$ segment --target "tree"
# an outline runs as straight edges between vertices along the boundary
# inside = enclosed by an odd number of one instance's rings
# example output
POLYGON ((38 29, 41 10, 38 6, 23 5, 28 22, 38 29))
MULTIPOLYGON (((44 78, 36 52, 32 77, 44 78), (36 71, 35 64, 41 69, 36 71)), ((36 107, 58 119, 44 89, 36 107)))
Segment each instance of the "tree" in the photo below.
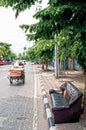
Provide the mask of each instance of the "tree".
MULTIPOLYGON (((49 0, 49 6, 45 9, 41 11, 36 13, 34 16, 35 18, 39 19, 39 22, 36 24, 29 27, 31 34, 28 34, 27 37, 29 39, 33 38, 37 41, 42 39, 50 39, 54 40, 54 36, 56 33, 58 41, 56 41, 59 46, 59 54, 60 58, 64 59, 69 56, 71 56, 77 59, 78 62, 83 68, 86 75, 86 0, 49 0), (62 55, 61 53, 62 50, 62 55)), ((1 0, 0 3, 1 4, 5 6, 5 7, 9 5, 10 6, 17 10, 18 12, 27 8, 27 6, 25 6, 25 1, 28 6, 27 1, 25 0, 23 5, 22 0, 18 2, 16 0, 15 2, 13 1, 9 3, 9 0, 1 0)), ((86 88, 86 83, 85 85, 85 90, 86 88)), ((31 0, 31 4, 32 2, 32 0, 31 0)))
MULTIPOLYGON (((77 35, 78 34, 82 36, 78 38, 82 41, 81 39, 85 39, 86 27, 86 7, 85 0, 64 0, 66 1, 60 0, 49 0, 49 6, 45 9, 37 13, 34 17, 39 18, 40 20, 38 24, 31 27, 33 31, 33 27, 35 26, 36 32, 37 31, 38 31, 35 35, 37 40, 40 36, 41 39, 41 35, 42 33, 42 37, 47 38, 52 38, 53 34, 57 32, 57 36, 58 35, 59 31, 63 29, 67 30, 66 29, 67 26, 71 26, 71 24, 74 28, 75 38, 77 35)), ((8 7, 9 6, 16 10, 16 16, 18 16, 18 13, 25 10, 26 9, 31 7, 31 5, 36 4, 34 3, 38 0, 29 0, 31 1, 25 0, 18 0, 20 1, 14 0, 16 1, 10 0, 12 1, 6 0, 1 0, 0 2, 0 6, 8 7)), ((80 59, 80 57, 77 53, 77 59, 80 64, 81 64, 85 71, 86 62, 86 58, 84 56, 84 60, 83 64, 79 61, 81 61, 83 60, 82 56, 80 59)), ((78 50, 77 48, 76 51, 82 54, 82 49, 78 50)), ((74 43, 76 43, 76 37, 75 39, 74 43)), ((82 44, 81 46, 83 46, 83 41, 82 44)))
MULTIPOLYGON (((59 47, 59 55, 60 59, 64 59, 63 60, 69 57, 75 58, 82 67, 86 75, 86 14, 86 7, 85 0, 63 0, 50 0, 49 2, 50 6, 49 6, 45 9, 35 14, 34 17, 37 17, 35 18, 39 19, 39 23, 30 26, 31 32, 34 31, 35 33, 34 38, 37 40, 42 38, 49 39, 54 39, 54 36, 56 33, 57 37, 57 41, 56 41, 59 47)), ((28 36, 28 39, 31 38, 31 34, 26 36, 28 36)), ((85 90, 86 88, 86 82, 85 84, 85 90)), ((85 78, 85 83, 86 81, 86 76, 85 78)))
POLYGON ((51 41, 49 40, 39 40, 35 45, 28 49, 28 54, 27 52, 29 60, 36 62, 36 63, 41 62, 42 64, 42 69, 48 69, 48 64, 52 59, 53 55, 53 51, 54 47, 51 41), (46 67, 47 68, 44 67, 45 65, 46 67))
MULTIPOLYGON (((53 22, 57 23, 57 29, 59 30, 54 32, 57 33, 57 43, 59 46, 59 54, 60 58, 64 59, 68 57, 69 56, 75 57, 80 65, 83 67, 84 71, 86 71, 86 54, 85 56, 86 50, 86 42, 85 38, 86 34, 86 7, 85 0, 71 0, 73 1, 69 0, 62 1, 64 0, 60 0, 54 1, 56 0, 50 0, 49 2, 50 6, 46 9, 45 8, 46 13, 40 12, 42 13, 37 14, 36 17, 43 17, 43 15, 46 16, 51 16, 50 19, 50 21, 55 21, 53 22)), ((55 27, 53 23, 54 29, 55 27)))
POLYGON ((34 5, 36 1, 39 1, 37 0, 0 0, 0 6, 6 7, 6 8, 10 6, 10 8, 11 6, 13 10, 16 10, 15 16, 17 19, 17 17, 21 11, 25 11, 23 10, 30 8, 32 4, 33 5, 34 5))
POLYGON ((53 57, 54 45, 53 41, 51 40, 40 40, 36 43, 35 48, 35 52, 38 57, 39 57, 40 61, 42 64, 42 69, 46 69, 47 70, 48 69, 48 65, 50 61, 51 61, 53 57), (45 64, 46 68, 44 66, 45 64))
MULTIPOLYGON (((59 15, 57 16, 58 20, 56 20, 60 23, 60 27, 61 29, 59 33, 57 38, 59 46, 59 56, 63 59, 64 59, 69 56, 71 56, 77 59, 78 62, 82 67, 84 71, 85 77, 85 92, 86 90, 86 14, 85 16, 86 12, 86 6, 85 2, 86 2, 85 0, 68 0, 62 1, 64 0, 60 0, 54 1, 56 0, 51 0, 49 1, 50 5, 54 6, 58 8, 57 10, 59 9, 58 13, 59 15)), ((84 98, 84 102, 86 102, 86 94, 84 94, 85 100, 84 98)), ((57 11, 56 12, 57 14, 57 11)), ((54 15, 55 17, 55 14, 54 15)), ((85 106, 86 108, 86 105, 85 106)))
POLYGON ((27 56, 28 54, 28 59, 33 62, 34 61, 38 60, 37 56, 35 52, 35 47, 33 45, 32 47, 28 49, 27 56))
POLYGON ((15 53, 11 51, 11 44, 2 42, 0 42, 0 57, 1 55, 4 60, 6 59, 10 59, 11 60, 16 58, 16 54, 15 53))
POLYGON ((8 56, 11 61, 12 61, 17 58, 17 55, 13 52, 11 51, 10 55, 8 56))
POLYGON ((6 43, 2 42, 0 42, 0 55, 4 58, 6 58, 9 54, 10 56, 11 51, 10 46, 11 48, 11 44, 6 43))

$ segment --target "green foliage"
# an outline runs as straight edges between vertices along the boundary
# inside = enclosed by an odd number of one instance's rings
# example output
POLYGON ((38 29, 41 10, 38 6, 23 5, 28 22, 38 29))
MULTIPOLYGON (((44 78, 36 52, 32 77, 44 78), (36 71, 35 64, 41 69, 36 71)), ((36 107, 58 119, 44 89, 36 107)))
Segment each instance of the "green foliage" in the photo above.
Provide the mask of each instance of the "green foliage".
POLYGON ((43 61, 51 61, 53 56, 53 52, 54 46, 53 40, 40 40, 36 43, 35 47, 35 51, 37 55, 38 55, 40 60, 43 61))
POLYGON ((8 7, 8 6, 12 7, 12 8, 20 11, 24 11, 25 9, 30 8, 33 3, 34 5, 37 0, 0 0, 0 6, 8 7))
POLYGON ((11 48, 10 50, 11 44, 6 43, 2 42, 0 42, 0 55, 4 57, 3 58, 7 56, 11 53, 11 48))
POLYGON ((11 48, 11 44, 6 43, 2 42, 0 42, 0 56, 2 56, 5 60, 8 56, 8 58, 12 59, 16 58, 16 54, 12 52, 10 46, 11 48))
POLYGON ((25 24, 21 25, 19 27, 26 33, 30 26, 25 24))
POLYGON ((85 35, 86 37, 86 32, 82 32, 84 33, 84 37, 82 33, 78 34, 78 36, 76 38, 78 37, 77 41, 73 42, 77 45, 75 54, 78 62, 83 68, 84 69, 86 69, 86 39, 85 35))
POLYGON ((69 57, 73 57, 72 52, 73 52, 72 48, 73 44, 73 39, 74 35, 73 31, 73 27, 71 26, 72 27, 68 27, 60 31, 60 32, 56 40, 59 42, 57 42, 58 46, 59 49, 58 50, 58 55, 60 58, 60 60, 64 60, 69 57))
POLYGON ((31 7, 31 5, 34 5, 37 0, 0 0, 0 6, 6 7, 10 7, 8 6, 12 7, 13 10, 17 10, 16 11, 15 17, 17 18, 17 17, 21 11, 25 11, 24 10, 31 7))
POLYGON ((30 61, 35 61, 37 59, 37 55, 36 55, 34 46, 32 46, 32 47, 28 49, 28 54, 27 52, 28 58, 30 61))
POLYGON ((50 72, 52 70, 48 69, 45 69, 41 71, 45 72, 50 72))
MULTIPOLYGON (((60 25, 60 30, 57 36, 57 41, 59 49, 58 51, 59 55, 62 60, 68 58, 66 57, 71 57, 77 59, 78 63, 86 70, 86 14, 85 16, 86 12, 86 6, 85 2, 86 2, 85 0, 63 0, 65 1, 61 0, 50 0, 49 2, 53 7, 57 8, 59 8, 55 10, 60 10, 55 12, 59 12, 56 14, 58 19, 57 20, 57 24, 59 21, 60 25)), ((54 15, 56 18, 55 14, 54 15)))
POLYGON ((34 61, 39 61, 37 62, 41 61, 39 62, 44 61, 51 61, 53 56, 53 53, 54 45, 52 41, 53 40, 39 40, 34 46, 28 49, 28 54, 29 60, 34 61))
MULTIPOLYGON (((36 41, 36 45, 35 45, 32 50, 31 48, 28 52, 30 59, 32 56, 32 59, 36 58, 36 59, 40 57, 40 60, 47 59, 49 58, 49 53, 51 58, 51 54, 51 53, 53 49, 51 46, 55 46, 51 43, 58 44, 58 53, 61 60, 63 60, 67 58, 68 57, 76 58, 77 60, 84 69, 86 68, 86 0, 49 0, 49 6, 43 10, 42 10, 34 15, 35 18, 39 20, 39 22, 35 24, 29 25, 22 25, 21 28, 25 31, 27 38, 27 40, 34 40, 36 41), (54 40, 55 35, 56 35, 56 39, 54 40)), ((31 1, 25 0, 1 0, 0 3, 0 5, 6 7, 10 6, 14 9, 16 9, 16 17, 18 16, 19 12, 31 7, 32 4, 34 4, 36 0, 29 0, 31 1)))
POLYGON ((8 55, 9 59, 13 60, 17 58, 17 55, 13 52, 11 51, 10 55, 9 56, 8 55))

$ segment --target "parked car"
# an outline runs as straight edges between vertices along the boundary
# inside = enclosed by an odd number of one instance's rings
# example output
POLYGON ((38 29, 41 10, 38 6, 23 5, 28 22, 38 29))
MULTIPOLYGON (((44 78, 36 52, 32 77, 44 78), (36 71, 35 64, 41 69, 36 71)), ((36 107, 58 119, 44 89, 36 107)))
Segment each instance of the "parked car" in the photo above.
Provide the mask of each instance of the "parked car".
POLYGON ((0 65, 6 65, 8 63, 5 61, 0 61, 0 65))
POLYGON ((9 65, 13 63, 10 61, 6 61, 8 65, 9 65))

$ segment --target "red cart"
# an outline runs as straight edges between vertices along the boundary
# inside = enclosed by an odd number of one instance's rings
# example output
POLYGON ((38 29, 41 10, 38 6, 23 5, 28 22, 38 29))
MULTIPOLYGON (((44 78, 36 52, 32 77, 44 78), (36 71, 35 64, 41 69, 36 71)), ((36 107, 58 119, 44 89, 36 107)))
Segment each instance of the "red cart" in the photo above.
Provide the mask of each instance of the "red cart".
POLYGON ((20 67, 15 68, 11 68, 9 71, 9 76, 10 84, 14 83, 13 82, 14 79, 17 83, 20 79, 24 85, 25 81, 25 76, 24 67, 18 66, 20 67))

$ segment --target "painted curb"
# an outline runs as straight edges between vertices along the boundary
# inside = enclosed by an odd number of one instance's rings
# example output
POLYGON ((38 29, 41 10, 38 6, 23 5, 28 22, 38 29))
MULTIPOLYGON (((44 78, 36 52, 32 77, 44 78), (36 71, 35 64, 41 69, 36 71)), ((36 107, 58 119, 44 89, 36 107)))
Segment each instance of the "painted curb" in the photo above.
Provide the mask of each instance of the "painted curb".
POLYGON ((53 117, 52 116, 49 103, 46 95, 46 91, 45 91, 43 82, 42 77, 41 75, 40 77, 40 84, 42 92, 42 93, 44 104, 46 111, 48 121, 49 127, 50 130, 56 130, 56 129, 53 117))

